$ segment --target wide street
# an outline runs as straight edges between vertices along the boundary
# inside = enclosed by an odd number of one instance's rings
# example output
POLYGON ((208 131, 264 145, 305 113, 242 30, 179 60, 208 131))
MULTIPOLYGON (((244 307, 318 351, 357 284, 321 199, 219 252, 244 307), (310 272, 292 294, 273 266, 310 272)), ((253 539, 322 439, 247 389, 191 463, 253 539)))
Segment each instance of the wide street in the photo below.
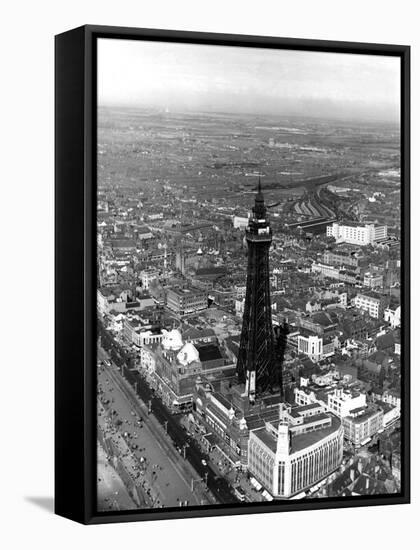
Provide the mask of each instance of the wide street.
POLYGON ((124 376, 136 390, 138 396, 145 404, 150 402, 152 414, 159 422, 163 426, 177 448, 182 449, 186 446, 186 458, 201 478, 207 475, 207 484, 212 493, 216 497, 217 502, 226 504, 238 502, 228 481, 222 477, 209 465, 203 465, 203 460, 207 461, 207 456, 200 448, 197 442, 189 436, 181 423, 181 415, 172 415, 150 388, 141 374, 136 371, 131 371, 124 368, 124 376))
MULTIPOLYGON (((204 474, 200 477, 188 461, 184 459, 183 453, 178 452, 165 430, 157 421, 153 414, 148 415, 148 405, 136 398, 133 388, 122 378, 115 365, 98 368, 98 387, 101 392, 101 400, 107 408, 107 413, 99 417, 99 423, 104 427, 104 415, 108 424, 108 429, 115 431, 115 426, 118 426, 118 436, 124 440, 116 444, 119 452, 125 461, 134 459, 138 466, 128 466, 136 469, 131 476, 142 476, 141 480, 151 499, 153 506, 170 506, 210 504, 214 504, 218 502, 207 489, 204 480, 204 474)), ((99 358, 107 358, 106 353, 100 350, 99 358)))
MULTIPOLYGON (((228 481, 221 477, 219 473, 212 469, 211 465, 204 465, 203 462, 207 457, 202 451, 196 441, 188 436, 185 429, 181 424, 181 416, 172 415, 150 388, 142 375, 135 371, 124 368, 123 374, 128 383, 124 388, 124 392, 128 396, 130 401, 140 407, 145 420, 144 425, 149 424, 151 428, 151 443, 156 445, 155 440, 158 434, 163 434, 165 443, 169 444, 168 452, 179 460, 180 454, 185 455, 186 459, 181 461, 182 466, 187 468, 186 478, 189 483, 194 479, 194 492, 201 491, 203 496, 212 503, 234 503, 238 502, 228 481), (211 491, 203 493, 204 483, 198 483, 198 479, 207 480, 207 486, 211 491), (150 403, 151 415, 147 416, 150 403)), ((122 377, 117 368, 114 364, 111 369, 104 367, 111 372, 121 388, 122 377)), ((98 359, 109 359, 106 353, 102 348, 98 348, 98 359)), ((193 504, 190 497, 188 503, 193 504)))

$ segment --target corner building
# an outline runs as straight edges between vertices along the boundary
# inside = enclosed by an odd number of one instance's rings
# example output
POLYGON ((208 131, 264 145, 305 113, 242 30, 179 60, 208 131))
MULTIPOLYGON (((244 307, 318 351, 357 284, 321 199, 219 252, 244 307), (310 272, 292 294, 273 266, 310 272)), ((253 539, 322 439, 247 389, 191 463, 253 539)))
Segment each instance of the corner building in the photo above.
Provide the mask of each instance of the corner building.
POLYGON ((340 419, 331 413, 322 413, 322 407, 316 404, 299 407, 280 409, 280 420, 268 422, 261 428, 250 432, 248 447, 248 470, 264 487, 274 498, 290 498, 309 489, 333 472, 339 467, 343 456, 343 429, 340 419))

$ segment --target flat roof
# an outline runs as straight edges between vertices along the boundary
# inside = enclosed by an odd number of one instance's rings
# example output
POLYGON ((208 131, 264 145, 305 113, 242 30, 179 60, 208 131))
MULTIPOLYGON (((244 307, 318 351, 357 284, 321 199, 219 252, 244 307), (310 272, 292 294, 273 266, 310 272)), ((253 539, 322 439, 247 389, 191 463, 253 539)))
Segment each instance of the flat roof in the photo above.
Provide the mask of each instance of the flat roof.
POLYGON ((297 412, 309 410, 314 409, 316 409, 322 406, 320 403, 311 403, 309 404, 300 406, 296 409, 295 409, 297 412))
MULTIPOLYGON (((330 426, 317 430, 311 431, 307 433, 295 435, 292 434, 291 441, 291 450, 290 455, 291 455, 315 444, 336 431, 340 428, 341 422, 339 418, 333 415, 325 415, 325 417, 329 416, 332 420, 330 426)), ((277 448, 277 443, 276 438, 265 429, 265 427, 252 430, 256 437, 262 441, 271 451, 275 453, 277 448)))
POLYGON ((378 409, 372 409, 356 417, 347 416, 346 419, 355 423, 355 424, 359 424, 365 421, 369 418, 381 412, 383 413, 383 411, 378 409))
POLYGON ((304 434, 292 435, 291 442, 291 454, 298 452, 311 445, 315 444, 336 431, 340 428, 341 422, 339 418, 332 415, 327 415, 331 417, 332 421, 330 426, 323 428, 319 430, 315 430, 304 434))

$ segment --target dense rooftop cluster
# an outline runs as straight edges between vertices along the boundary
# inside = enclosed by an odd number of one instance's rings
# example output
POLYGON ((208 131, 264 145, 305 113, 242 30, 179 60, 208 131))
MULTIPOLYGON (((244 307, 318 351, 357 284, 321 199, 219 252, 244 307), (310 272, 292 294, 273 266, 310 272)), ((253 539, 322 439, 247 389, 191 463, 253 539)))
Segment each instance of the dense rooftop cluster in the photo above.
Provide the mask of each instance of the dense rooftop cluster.
POLYGON ((179 414, 194 413, 196 423, 202 422, 207 431, 233 462, 247 468, 251 433, 255 432, 255 464, 258 471, 258 443, 276 452, 281 438, 276 431, 281 420, 287 424, 291 442, 284 455, 290 456, 342 432, 341 465, 325 472, 325 482, 311 493, 312 497, 397 491, 399 439, 391 435, 399 423, 401 378, 400 231, 399 201, 394 200, 400 177, 396 135, 390 129, 366 129, 364 151, 355 145, 356 129, 331 128, 332 135, 302 123, 293 135, 239 119, 232 121, 233 132, 214 149, 215 137, 199 120, 193 120, 181 138, 156 137, 146 118, 136 152, 125 153, 133 163, 141 155, 144 170, 141 179, 124 174, 112 179, 108 167, 125 148, 125 141, 110 147, 110 136, 104 129, 99 132, 100 152, 98 203, 98 312, 105 330, 134 357, 135 368, 145 371, 167 407, 179 414), (246 289, 247 246, 245 235, 257 175, 261 175, 274 239, 270 251, 270 290, 273 327, 288 326, 283 365, 283 401, 269 394, 251 408, 235 375, 246 289), (306 411, 316 409, 316 429, 306 431, 294 427, 294 417, 305 417, 304 425, 315 422, 306 411), (374 133, 379 132, 391 153, 384 155, 374 133), (278 412, 281 402, 289 412, 278 412), (190 163, 178 162, 190 155, 190 163), (316 133, 319 147, 312 145, 316 133))

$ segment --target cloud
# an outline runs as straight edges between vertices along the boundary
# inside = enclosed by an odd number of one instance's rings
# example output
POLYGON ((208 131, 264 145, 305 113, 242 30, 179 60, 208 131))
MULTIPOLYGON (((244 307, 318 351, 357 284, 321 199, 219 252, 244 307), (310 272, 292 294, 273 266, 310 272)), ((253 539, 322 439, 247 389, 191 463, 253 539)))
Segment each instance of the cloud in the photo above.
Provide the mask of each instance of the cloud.
POLYGON ((98 49, 98 91, 100 104, 123 104, 184 109, 283 114, 300 114, 310 116, 338 116, 378 118, 388 120, 397 120, 399 115, 400 91, 399 59, 394 57, 249 48, 125 40, 100 39, 98 49))

